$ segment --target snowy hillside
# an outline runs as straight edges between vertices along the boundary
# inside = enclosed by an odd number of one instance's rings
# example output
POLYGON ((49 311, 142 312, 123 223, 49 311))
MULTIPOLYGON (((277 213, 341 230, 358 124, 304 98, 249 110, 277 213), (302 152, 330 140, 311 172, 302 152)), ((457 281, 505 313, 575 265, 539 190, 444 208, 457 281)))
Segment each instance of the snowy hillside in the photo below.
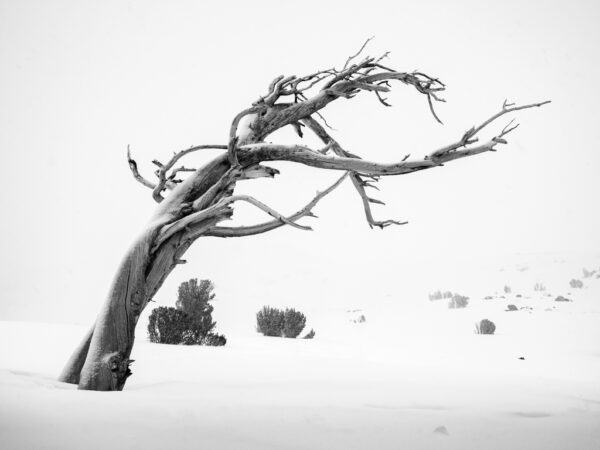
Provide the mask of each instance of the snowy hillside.
MULTIPOLYGON (((389 268, 380 280, 352 281, 363 290, 336 295, 328 290, 323 278, 304 274, 304 283, 315 282, 314 298, 282 298, 281 303, 304 310, 317 334, 314 340, 267 338, 253 332, 253 315, 262 304, 259 296, 235 303, 236 287, 223 288, 215 309, 219 330, 229 338, 226 347, 195 347, 149 344, 145 337, 145 319, 139 324, 132 376, 123 393, 84 392, 53 380, 87 327, 81 326, 0 321, 0 449, 164 449, 168 448, 253 449, 600 449, 600 277, 583 278, 582 268, 600 270, 600 258, 522 257, 473 261, 459 265, 442 262, 402 268, 395 279, 389 268), (450 290, 470 297, 465 309, 448 309, 448 299, 429 301, 430 292, 450 290), (486 317, 498 326, 495 336, 474 334, 475 323, 486 317), (583 288, 571 288, 570 279, 582 279, 583 288), (554 301, 560 295, 572 301, 554 301), (507 311, 509 305, 515 305, 517 311, 507 311)), ((286 292, 284 285, 271 288, 286 292)))

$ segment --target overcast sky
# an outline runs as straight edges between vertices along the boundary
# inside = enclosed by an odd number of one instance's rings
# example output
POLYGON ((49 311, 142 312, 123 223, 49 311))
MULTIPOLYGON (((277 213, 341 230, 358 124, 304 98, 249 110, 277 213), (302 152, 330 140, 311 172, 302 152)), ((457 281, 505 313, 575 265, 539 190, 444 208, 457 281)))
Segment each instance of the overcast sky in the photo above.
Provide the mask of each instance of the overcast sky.
MULTIPOLYGON (((266 300, 281 294, 268 291, 292 273, 321 274, 321 281, 341 288, 359 277, 375 280, 396 264, 476 255, 568 251, 600 252, 600 216, 598 212, 600 152, 598 140, 600 10, 597 1, 506 1, 352 2, 46 1, 0 0, 0 141, 4 186, 1 193, 0 251, 1 255, 0 318, 90 322, 99 308, 120 258, 155 209, 150 191, 133 181, 124 156, 129 143, 143 173, 152 174, 151 159, 167 160, 172 152, 199 143, 226 143, 229 124, 234 115, 266 92, 269 81, 279 74, 301 75, 332 66, 340 67, 368 36, 376 36, 366 52, 373 55, 391 51, 387 64, 403 72, 417 69, 439 77, 447 84, 446 103, 437 106, 443 127, 432 119, 425 99, 411 88, 397 83, 388 99, 394 108, 384 108, 371 94, 337 102, 324 112, 345 149, 371 160, 394 162, 410 152, 415 158, 458 139, 465 130, 499 110, 505 98, 522 104, 551 99, 552 105, 516 114, 521 125, 498 151, 458 161, 430 171, 383 180, 378 198, 388 205, 374 207, 376 218, 409 220, 408 226, 371 231, 364 220, 361 202, 348 182, 318 206, 319 219, 302 219, 316 230, 281 229, 263 236, 233 240, 203 239, 187 254, 188 266, 176 270, 156 300, 172 304, 176 285, 190 276, 215 279, 222 288, 243 283, 255 290, 262 286, 266 300)), ((335 179, 337 174, 280 163, 278 179, 248 182, 239 188, 284 213, 294 212, 335 179)), ((242 206, 235 222, 249 223, 266 219, 259 213, 242 206)), ((271 140, 293 141, 292 133, 280 133, 271 140)), ((490 132, 500 130, 508 120, 501 120, 490 132)), ((201 156, 188 164, 202 163, 201 156)))

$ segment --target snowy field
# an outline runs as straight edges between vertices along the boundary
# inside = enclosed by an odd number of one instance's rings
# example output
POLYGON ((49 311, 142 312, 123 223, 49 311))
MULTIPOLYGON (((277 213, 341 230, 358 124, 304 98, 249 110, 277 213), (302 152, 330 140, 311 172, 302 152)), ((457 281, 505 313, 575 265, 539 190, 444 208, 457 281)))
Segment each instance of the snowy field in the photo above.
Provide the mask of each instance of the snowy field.
MULTIPOLYGON (((321 298, 295 299, 288 305, 304 311, 317 334, 314 340, 267 338, 253 332, 253 315, 261 305, 260 299, 234 302, 235 290, 222 288, 219 302, 215 304, 219 331, 229 338, 226 347, 209 348, 148 344, 145 335, 146 318, 141 319, 134 354, 133 375, 122 393, 83 392, 54 380, 87 327, 83 326, 0 321, 0 449, 262 449, 552 449, 587 450, 600 449, 600 277, 583 278, 582 268, 600 270, 598 255, 585 260, 546 256, 472 262, 471 266, 439 263, 433 271, 428 264, 415 266, 405 283, 385 272, 383 287, 375 288, 373 279, 356 282, 365 291, 321 298), (471 298, 465 309, 448 309, 447 300, 429 301, 428 294, 438 290, 451 290, 471 298), (486 317, 498 325, 494 336, 474 334, 474 323, 486 317), (572 278, 584 281, 581 289, 568 286, 572 278), (535 283, 543 283, 545 290, 534 290, 535 283), (516 305, 517 311, 506 312, 508 304, 516 305), (571 302, 555 302, 558 294, 571 302), (512 292, 506 295, 504 285, 510 285, 512 292), (367 321, 356 323, 362 314, 367 321)), ((315 284, 327 290, 326 277, 314 277, 315 284)))

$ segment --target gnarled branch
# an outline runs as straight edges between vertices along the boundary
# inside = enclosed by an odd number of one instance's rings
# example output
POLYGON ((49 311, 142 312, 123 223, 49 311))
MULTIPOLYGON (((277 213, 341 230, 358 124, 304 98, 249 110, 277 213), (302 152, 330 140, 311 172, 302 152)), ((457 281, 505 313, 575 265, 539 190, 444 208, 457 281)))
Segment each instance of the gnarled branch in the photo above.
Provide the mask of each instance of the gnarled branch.
POLYGON ((306 205, 296 213, 287 217, 285 221, 278 219, 255 225, 250 226, 228 227, 216 226, 207 231, 206 236, 223 237, 239 237, 259 234, 273 230, 287 224, 295 222, 303 217, 317 217, 312 213, 312 209, 317 205, 319 201, 330 193, 340 185, 348 175, 348 171, 333 184, 325 190, 321 192, 317 192, 316 196, 306 205))

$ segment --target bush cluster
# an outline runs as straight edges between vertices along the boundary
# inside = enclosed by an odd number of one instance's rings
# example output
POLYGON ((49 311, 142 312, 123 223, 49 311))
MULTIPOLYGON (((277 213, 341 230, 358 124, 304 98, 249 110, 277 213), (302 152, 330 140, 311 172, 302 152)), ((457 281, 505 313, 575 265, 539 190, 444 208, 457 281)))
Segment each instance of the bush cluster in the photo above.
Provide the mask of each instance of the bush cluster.
POLYGON ((430 294, 429 295, 429 300, 432 301, 439 300, 447 298, 451 298, 453 296, 452 292, 448 291, 442 292, 439 290, 430 294))
POLYGON ((458 294, 454 294, 452 298, 450 300, 447 306, 451 309, 465 308, 468 305, 469 301, 468 303, 469 298, 458 294))
MULTIPOLYGON (((288 308, 281 310, 269 306, 265 306, 256 314, 257 322, 256 330, 266 336, 295 338, 301 333, 305 326, 306 322, 306 316, 302 313, 292 308, 288 308)), ((305 338, 311 339, 315 335, 314 330, 312 330, 305 338)))
POLYGON ((583 288, 583 283, 581 280, 577 279, 572 279, 569 284, 573 288, 583 288))
POLYGON ((495 324, 491 321, 487 319, 484 319, 475 325, 477 334, 486 334, 490 335, 494 334, 496 328, 495 324))
POLYGON ((222 346, 226 344, 226 337, 212 332, 216 324, 212 319, 213 306, 208 303, 214 299, 213 284, 210 280, 201 280, 199 284, 197 279, 192 279, 181 284, 178 291, 178 298, 176 302, 176 307, 158 307, 153 310, 149 318, 148 331, 150 341, 156 343, 172 344, 222 346))

